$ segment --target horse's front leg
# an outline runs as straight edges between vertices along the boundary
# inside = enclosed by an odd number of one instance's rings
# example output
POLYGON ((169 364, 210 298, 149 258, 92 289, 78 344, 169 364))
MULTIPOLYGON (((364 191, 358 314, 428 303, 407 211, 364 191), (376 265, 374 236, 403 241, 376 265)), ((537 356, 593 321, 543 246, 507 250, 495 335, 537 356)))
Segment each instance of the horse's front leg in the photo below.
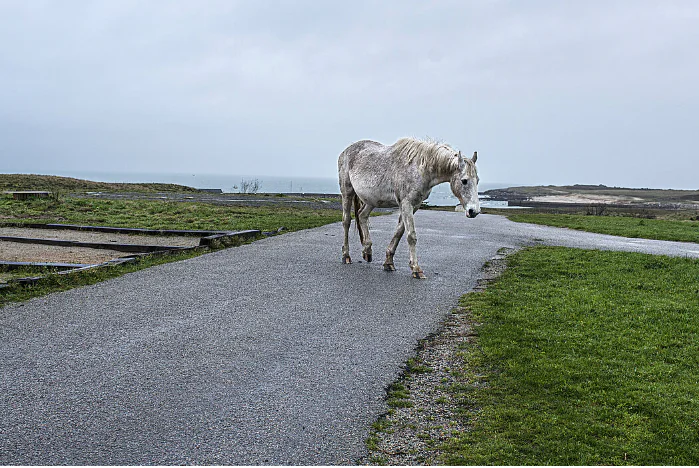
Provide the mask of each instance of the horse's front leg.
POLYGON ((397 246, 404 233, 405 229, 402 218, 402 215, 399 215, 398 224, 397 228, 394 235, 387 248, 386 253, 386 259, 383 265, 384 271, 395 271, 395 267, 393 259, 397 248, 397 246))
POLYGON ((413 277, 420 279, 425 279, 426 277, 418 264, 416 249, 417 238, 414 223, 414 219, 413 215, 414 211, 413 206, 408 202, 403 202, 401 205, 401 214, 403 219, 404 227, 407 232, 407 239, 409 247, 410 259, 409 264, 411 268, 413 277))
POLYGON ((368 204, 364 204, 360 210, 358 214, 358 220, 357 220, 359 228, 362 232, 363 241, 363 252, 362 250, 363 258, 368 262, 372 262, 372 242, 370 236, 368 225, 368 221, 370 214, 374 207, 368 204))

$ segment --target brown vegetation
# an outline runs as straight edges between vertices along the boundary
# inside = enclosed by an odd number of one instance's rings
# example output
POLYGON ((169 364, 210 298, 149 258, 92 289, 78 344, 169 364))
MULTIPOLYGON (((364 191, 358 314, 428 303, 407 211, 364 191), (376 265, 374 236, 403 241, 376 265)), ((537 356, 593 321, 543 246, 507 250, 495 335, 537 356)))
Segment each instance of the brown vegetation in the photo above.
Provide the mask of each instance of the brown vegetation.
POLYGON ((97 182, 67 177, 27 174, 0 174, 0 191, 14 191, 43 190, 55 192, 83 192, 87 191, 126 192, 197 192, 197 189, 182 185, 162 183, 119 183, 97 182))

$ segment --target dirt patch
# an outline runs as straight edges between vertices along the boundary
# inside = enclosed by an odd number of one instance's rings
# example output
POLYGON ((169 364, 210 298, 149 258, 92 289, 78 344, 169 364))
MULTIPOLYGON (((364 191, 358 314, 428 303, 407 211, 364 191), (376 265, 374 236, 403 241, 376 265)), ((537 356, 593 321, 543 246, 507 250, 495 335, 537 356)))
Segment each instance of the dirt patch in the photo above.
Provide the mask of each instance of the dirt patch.
POLYGON ((130 234, 108 233, 59 229, 40 229, 9 227, 0 227, 0 236, 5 236, 48 239, 65 240, 82 242, 105 243, 126 244, 149 245, 191 247, 199 245, 199 237, 193 236, 161 236, 130 234))
POLYGON ((118 251, 102 249, 96 249, 80 247, 65 247, 4 241, 0 241, 0 260, 4 261, 23 262, 56 262, 63 263, 96 264, 128 255, 128 253, 118 251))
MULTIPOLYGON (((185 236, 165 236, 135 235, 86 231, 39 229, 8 227, 0 227, 0 236, 65 240, 84 242, 147 245, 190 247, 199 245, 199 237, 185 236)), ((91 264, 101 263, 116 258, 130 256, 127 252, 105 249, 97 249, 82 247, 68 247, 23 243, 7 241, 0 241, 0 260, 6 261, 41 262, 57 262, 91 264)))

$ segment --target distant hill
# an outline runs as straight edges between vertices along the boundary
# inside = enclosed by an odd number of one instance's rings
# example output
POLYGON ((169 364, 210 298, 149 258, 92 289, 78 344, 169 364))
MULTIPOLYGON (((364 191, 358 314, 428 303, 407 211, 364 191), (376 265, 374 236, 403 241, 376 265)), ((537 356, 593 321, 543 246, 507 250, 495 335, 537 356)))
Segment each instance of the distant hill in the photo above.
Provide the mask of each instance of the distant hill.
POLYGON ((85 192, 89 191, 116 192, 197 192, 200 190, 190 187, 176 184, 156 183, 118 183, 98 182, 67 177, 27 174, 0 174, 0 191, 36 190, 58 192, 85 192))
POLYGON ((505 200, 513 202, 533 201, 538 202, 567 203, 641 203, 680 204, 699 204, 699 190, 683 190, 610 187, 603 185, 578 185, 556 186, 532 186, 512 187, 501 189, 487 190, 484 194, 495 200, 505 200))

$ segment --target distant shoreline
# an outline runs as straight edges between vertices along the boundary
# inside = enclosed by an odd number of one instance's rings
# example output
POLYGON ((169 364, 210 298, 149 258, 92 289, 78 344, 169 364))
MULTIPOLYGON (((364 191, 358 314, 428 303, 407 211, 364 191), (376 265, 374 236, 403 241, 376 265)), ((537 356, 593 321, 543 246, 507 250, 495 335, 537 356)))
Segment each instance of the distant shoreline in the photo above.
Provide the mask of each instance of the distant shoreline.
POLYGON ((598 205, 623 206, 650 206, 671 209, 699 209, 699 190, 653 189, 644 189, 583 185, 574 185, 570 186, 524 186, 490 190, 483 193, 493 200, 507 201, 509 205, 514 206, 532 207, 598 205))

